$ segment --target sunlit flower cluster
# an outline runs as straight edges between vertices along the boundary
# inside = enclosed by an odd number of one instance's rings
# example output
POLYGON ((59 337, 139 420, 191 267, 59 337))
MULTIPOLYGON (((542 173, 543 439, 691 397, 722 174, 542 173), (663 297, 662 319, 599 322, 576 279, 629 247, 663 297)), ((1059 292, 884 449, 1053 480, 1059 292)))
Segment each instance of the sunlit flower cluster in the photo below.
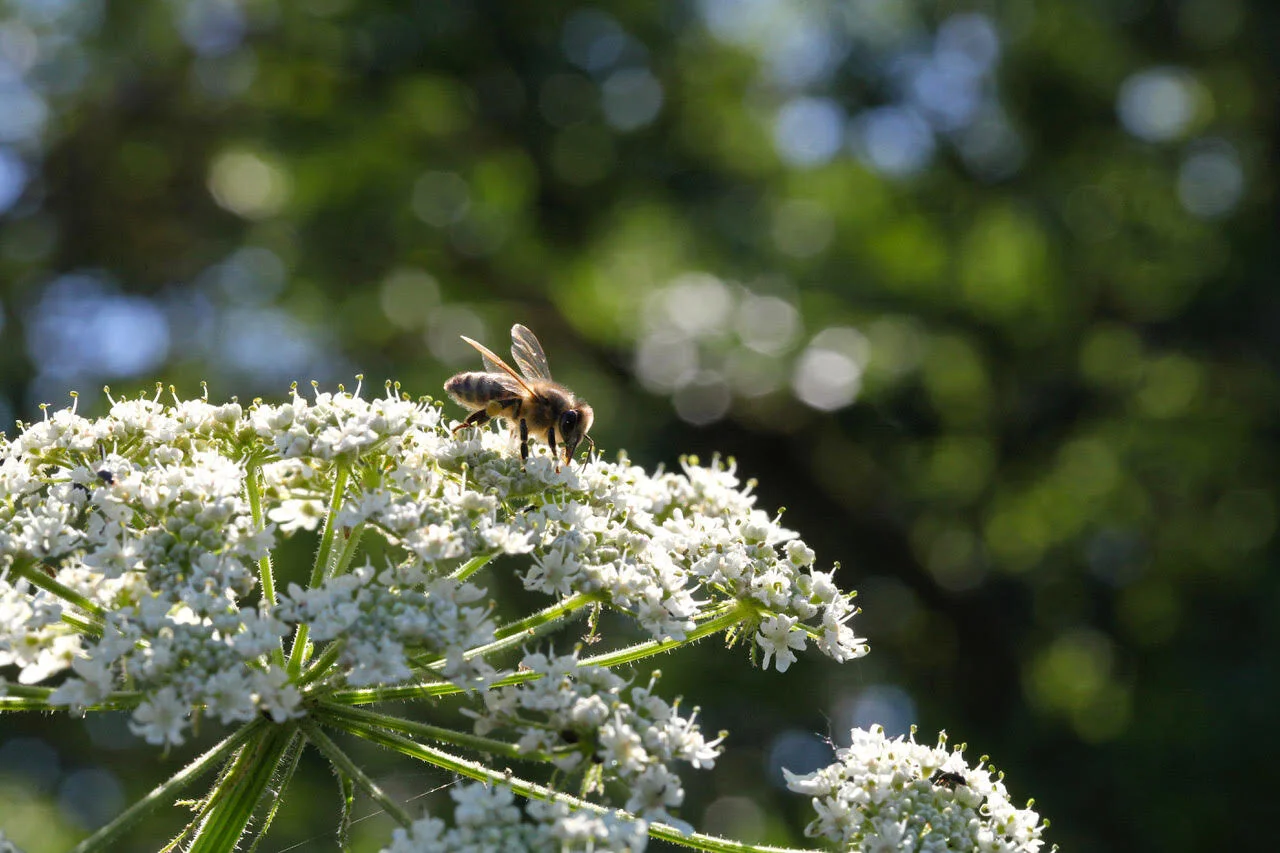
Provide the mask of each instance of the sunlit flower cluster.
POLYGON ((395 829, 391 844, 381 853, 475 853, 479 851, 511 851, 515 853, 540 853, 545 850, 566 853, 640 853, 647 845, 647 822, 611 812, 598 812, 572 808, 560 802, 529 801, 522 815, 511 789, 504 786, 489 787, 479 783, 457 785, 450 793, 455 802, 453 827, 449 827, 439 818, 428 816, 417 821, 408 829, 395 829))
POLYGON ((76 712, 108 701, 115 690, 134 691, 133 729, 155 744, 180 744, 196 713, 234 724, 265 714, 278 721, 305 714, 306 695, 281 654, 287 638, 305 624, 311 642, 333 646, 336 668, 312 680, 324 687, 394 685, 429 673, 468 688, 486 686, 498 670, 478 649, 495 637, 499 620, 484 588, 467 579, 487 561, 506 555, 525 555, 519 574, 528 589, 583 606, 602 604, 629 614, 656 640, 683 640, 701 621, 732 610, 765 663, 783 671, 809 642, 839 661, 866 654, 866 645, 847 625, 856 610, 796 535, 758 508, 729 465, 685 463, 681 472, 650 475, 634 465, 593 459, 558 468, 546 453, 522 463, 505 437, 487 429, 450 433, 436 405, 389 395, 371 400, 344 393, 295 396, 285 404, 217 405, 201 400, 120 399, 98 420, 60 409, 0 446, 0 665, 15 664, 20 684, 35 684, 68 669, 52 701, 76 712), (286 537, 323 528, 329 561, 305 588, 296 582, 262 596, 262 567, 286 537))
POLYGON ((466 658, 463 653, 492 639, 495 629, 488 604, 480 604, 486 592, 477 586, 448 577, 431 577, 420 562, 413 559, 378 576, 369 564, 327 580, 318 588, 304 589, 293 583, 274 614, 288 622, 310 624, 312 640, 323 641, 343 640, 338 659, 347 684, 357 686, 400 683, 414 676, 408 653, 413 649, 441 660, 440 675, 459 682, 483 684, 497 673, 482 657, 466 658))
POLYGON ((593 785, 603 790, 605 781, 619 780, 628 794, 625 807, 629 813, 655 820, 676 821, 668 811, 683 803, 684 791, 672 765, 680 761, 702 770, 714 766, 724 735, 708 742, 692 716, 682 718, 677 707, 654 694, 652 681, 647 687, 631 687, 616 673, 601 667, 580 665, 576 656, 550 657, 540 653, 525 655, 520 670, 543 677, 485 693, 483 712, 473 712, 477 734, 509 729, 519 732, 518 745, 523 752, 547 754, 561 770, 574 771, 590 765, 600 772, 593 785))
POLYGON ((932 747, 916 743, 913 737, 888 739, 880 726, 852 730, 850 746, 837 750, 835 763, 803 776, 784 771, 789 789, 812 797, 818 816, 806 829, 808 836, 823 838, 841 850, 874 851, 929 851, 962 850, 1034 853, 1042 848, 1043 824, 1035 810, 1015 808, 1000 777, 979 765, 971 767, 964 762, 961 750, 947 750, 945 735, 932 747))

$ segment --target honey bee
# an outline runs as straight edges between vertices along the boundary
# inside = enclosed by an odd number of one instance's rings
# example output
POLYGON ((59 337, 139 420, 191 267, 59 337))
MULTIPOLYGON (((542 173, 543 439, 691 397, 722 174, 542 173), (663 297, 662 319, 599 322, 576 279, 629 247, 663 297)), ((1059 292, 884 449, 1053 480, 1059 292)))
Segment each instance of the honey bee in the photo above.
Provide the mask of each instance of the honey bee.
POLYGON ((543 440, 550 448, 554 459, 559 441, 567 465, 581 441, 585 439, 594 446, 588 434, 595 418, 591 406, 578 398, 567 388, 553 381, 543 349, 535 335, 525 326, 517 324, 512 327, 512 355, 521 372, 517 372, 485 346, 465 336, 460 337, 481 353, 485 368, 484 372, 465 372, 453 375, 443 387, 457 403, 474 411, 454 431, 470 426, 481 426, 496 417, 510 421, 513 439, 518 436, 522 462, 528 458, 530 436, 543 440))

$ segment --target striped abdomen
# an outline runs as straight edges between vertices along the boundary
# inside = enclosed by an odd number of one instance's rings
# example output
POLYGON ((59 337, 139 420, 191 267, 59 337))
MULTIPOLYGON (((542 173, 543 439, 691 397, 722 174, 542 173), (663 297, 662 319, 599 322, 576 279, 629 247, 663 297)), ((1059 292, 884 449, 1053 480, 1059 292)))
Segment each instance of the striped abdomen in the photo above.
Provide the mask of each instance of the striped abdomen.
POLYGON ((510 378, 503 374, 483 372, 465 372, 454 375, 444 385, 446 392, 459 404, 474 409, 484 409, 491 401, 521 397, 522 389, 510 378))

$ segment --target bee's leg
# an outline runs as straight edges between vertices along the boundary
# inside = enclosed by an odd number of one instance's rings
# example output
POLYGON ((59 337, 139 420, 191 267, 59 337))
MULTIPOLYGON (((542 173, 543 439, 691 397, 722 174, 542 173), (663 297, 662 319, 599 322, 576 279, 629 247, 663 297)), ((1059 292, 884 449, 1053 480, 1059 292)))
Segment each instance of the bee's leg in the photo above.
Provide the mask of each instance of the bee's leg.
POLYGON ((452 431, 455 433, 462 429, 471 426, 482 426, 490 420, 491 416, 483 409, 471 413, 462 423, 455 426, 452 431))
POLYGON ((528 440, 528 429, 526 419, 520 418, 519 422, 520 444, 520 448, 522 463, 527 461, 529 453, 528 440))
POLYGON ((554 427, 549 427, 547 433, 547 441, 550 451, 552 457, 555 462, 555 468, 558 473, 559 470, 559 462, 556 458, 556 448, 555 431, 554 427))

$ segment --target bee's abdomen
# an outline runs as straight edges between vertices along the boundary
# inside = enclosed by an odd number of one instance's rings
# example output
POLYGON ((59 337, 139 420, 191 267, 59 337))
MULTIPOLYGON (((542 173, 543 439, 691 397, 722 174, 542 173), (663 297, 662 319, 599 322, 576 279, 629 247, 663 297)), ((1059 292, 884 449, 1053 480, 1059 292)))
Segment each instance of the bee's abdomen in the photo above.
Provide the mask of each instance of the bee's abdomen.
POLYGON ((445 390, 456 401, 462 405, 477 409, 485 407, 489 402, 514 396, 518 393, 512 389, 502 376, 483 372, 466 372, 454 375, 444 385, 445 390))

